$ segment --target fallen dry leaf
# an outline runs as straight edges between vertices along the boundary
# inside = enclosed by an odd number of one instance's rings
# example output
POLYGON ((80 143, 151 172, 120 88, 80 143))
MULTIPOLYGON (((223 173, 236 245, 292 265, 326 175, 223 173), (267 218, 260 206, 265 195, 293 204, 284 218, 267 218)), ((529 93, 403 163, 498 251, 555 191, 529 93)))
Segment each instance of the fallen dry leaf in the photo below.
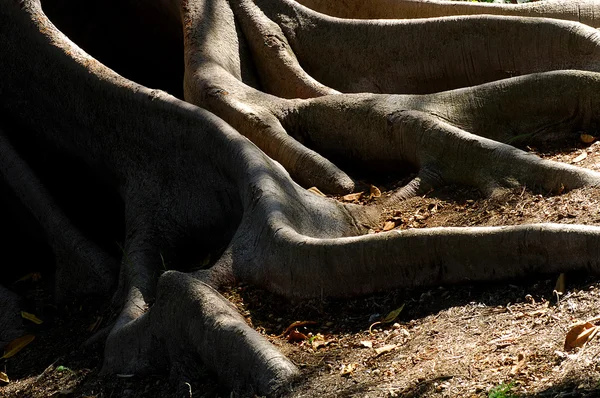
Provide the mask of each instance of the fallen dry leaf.
POLYGON ((346 376, 350 375, 357 369, 358 365, 357 363, 352 363, 345 365, 344 363, 341 367, 340 375, 342 376, 346 376))
POLYGON ((373 342, 368 340, 366 341, 360 341, 360 346, 364 348, 372 348, 373 343, 371 343, 373 342))
POLYGON ((288 343, 289 342, 297 342, 305 340, 309 338, 304 334, 295 330, 291 330, 287 336, 288 343))
POLYGON ((313 340, 311 343, 311 345, 313 349, 317 349, 331 345, 336 343, 335 340, 313 340))
POLYGON ((584 151, 582 153, 572 160, 572 163, 577 163, 582 161, 587 158, 587 153, 588 152, 584 151))
POLYGON ((351 202, 360 200, 363 194, 363 192, 357 192, 359 193, 355 193, 344 195, 341 200, 351 202))
POLYGON ((572 327, 565 337, 564 351, 569 351, 575 348, 582 347, 590 340, 595 336, 599 328, 593 324, 589 322, 578 324, 572 327))
POLYGON ((283 333, 278 336, 279 337, 285 336, 286 335, 295 329, 299 327, 310 325, 314 325, 318 323, 314 321, 295 321, 286 328, 283 333))
POLYGON ((593 142, 596 138, 596 137, 586 133, 581 133, 580 136, 580 140, 584 143, 589 144, 593 142))
POLYGON ((6 373, 2 372, 0 372, 0 385, 4 384, 8 384, 10 381, 6 373))
POLYGON ((384 231, 389 231, 395 228, 396 226, 396 225, 395 221, 391 221, 390 219, 390 221, 386 221, 382 229, 384 231))
POLYGON ((389 344, 391 345, 386 345, 378 348, 376 349, 375 350, 376 355, 378 356, 383 354, 394 350, 399 345, 393 344, 389 344))
POLYGON ((22 318, 26 319, 34 323, 39 325, 43 323, 43 321, 38 318, 33 314, 27 312, 21 311, 21 314, 22 318))
POLYGON ((35 335, 25 335, 10 342, 5 348, 4 355, 0 359, 6 359, 12 357, 35 339, 35 335))
POLYGON ((381 192, 377 186, 371 185, 370 188, 370 198, 377 198, 381 197, 381 192))

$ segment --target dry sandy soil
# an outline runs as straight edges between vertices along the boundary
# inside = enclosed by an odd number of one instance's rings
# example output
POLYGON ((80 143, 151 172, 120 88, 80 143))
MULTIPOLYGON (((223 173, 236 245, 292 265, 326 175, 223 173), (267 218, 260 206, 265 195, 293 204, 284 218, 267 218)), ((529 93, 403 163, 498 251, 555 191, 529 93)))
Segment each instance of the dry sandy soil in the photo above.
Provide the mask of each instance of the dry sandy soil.
MULTIPOLYGON (((600 284, 593 276, 566 274, 564 294, 554 294, 559 274, 497 284, 407 289, 351 300, 337 301, 326 299, 290 303, 251 286, 238 286, 222 293, 236 304, 252 326, 288 355, 303 370, 303 377, 290 394, 295 397, 461 397, 600 397, 600 341, 592 338, 584 347, 564 352, 565 337, 573 324, 598 317, 600 310, 600 284), (387 323, 372 325, 403 305, 403 310, 387 323), (303 322, 290 332, 285 330, 296 321, 303 322)), ((26 397, 154 397, 174 396, 175 389, 164 375, 142 378, 99 375, 102 354, 100 347, 83 350, 82 343, 115 317, 105 303, 78 303, 58 308, 52 304, 51 275, 41 275, 41 280, 20 282, 12 286, 26 297, 26 309, 45 321, 40 325, 29 323, 28 331, 36 336, 35 340, 12 358, 0 361, 0 367, 13 381, 0 388, 0 396, 9 398, 26 397)), ((600 224, 600 189, 582 189, 555 196, 518 189, 493 199, 485 199, 475 190, 458 187, 448 187, 408 201, 384 213, 380 228, 419 228, 440 226, 500 225, 545 222, 600 224)), ((569 151, 528 148, 544 157, 600 170, 600 143, 585 145, 574 137, 569 151)), ((178 396, 189 388, 195 397, 238 396, 220 388, 211 374, 199 374, 199 382, 180 390, 178 396)), ((375 181, 384 193, 398 184, 375 181)))

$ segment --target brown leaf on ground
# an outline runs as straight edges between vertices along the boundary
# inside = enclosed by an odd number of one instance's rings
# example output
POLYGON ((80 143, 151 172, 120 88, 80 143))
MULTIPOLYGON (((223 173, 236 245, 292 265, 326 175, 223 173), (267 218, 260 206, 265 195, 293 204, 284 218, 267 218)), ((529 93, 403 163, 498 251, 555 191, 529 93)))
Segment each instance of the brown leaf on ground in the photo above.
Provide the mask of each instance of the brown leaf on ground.
POLYGON ((287 327, 282 334, 277 337, 280 337, 285 336, 296 328, 309 325, 314 325, 318 323, 314 321, 295 321, 287 327))
POLYGON ((10 381, 6 373, 2 372, 0 372, 0 385, 8 384, 10 381))
POLYGON ((369 198, 377 198, 381 197, 381 192, 379 188, 373 185, 371 185, 370 188, 370 194, 369 198))
POLYGON ((360 200, 363 194, 363 192, 357 192, 359 193, 354 193, 342 196, 342 200, 348 202, 352 202, 360 200))
POLYGON ((580 135, 580 139, 583 143, 590 144, 597 138, 587 133, 581 133, 580 135))
POLYGON ((308 339, 308 337, 304 334, 295 330, 291 330, 287 336, 287 340, 292 343, 295 342, 304 341, 308 339))
POLYGON ((390 221, 386 221, 382 229, 384 231, 389 231, 395 228, 396 226, 396 225, 395 221, 389 220, 390 221))
POLYGON ((564 351, 569 351, 575 348, 581 348, 590 340, 597 334, 598 327, 593 324, 589 322, 578 324, 571 328, 571 329, 567 334, 565 340, 564 347, 564 351))
POLYGON ((25 335, 10 342, 5 348, 4 354, 1 359, 6 359, 12 357, 35 339, 35 335, 25 335))

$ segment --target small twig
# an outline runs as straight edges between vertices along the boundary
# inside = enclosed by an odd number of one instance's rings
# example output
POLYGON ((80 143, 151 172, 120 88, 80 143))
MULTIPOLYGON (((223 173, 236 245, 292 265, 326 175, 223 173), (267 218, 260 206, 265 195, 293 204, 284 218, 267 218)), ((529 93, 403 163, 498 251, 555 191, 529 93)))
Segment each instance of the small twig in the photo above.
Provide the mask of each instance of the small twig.
POLYGON ((556 298, 556 304, 554 305, 558 306, 560 304, 561 298, 560 300, 561 293, 556 290, 553 290, 553 294, 556 298))
POLYGON ((47 373, 52 369, 55 364, 61 358, 58 358, 52 363, 37 377, 35 381, 37 382, 47 373))
POLYGON ((284 332, 277 336, 275 337, 282 337, 286 335, 294 329, 303 326, 310 325, 314 325, 318 323, 314 321, 297 321, 295 322, 294 322, 285 329, 284 332))
POLYGON ((600 321, 600 316, 598 316, 593 318, 592 318, 586 321, 587 322, 594 324, 595 323, 599 321, 600 321))
POLYGON ((369 330, 369 334, 372 335, 373 335, 373 334, 372 330, 373 326, 380 324, 382 324, 382 322, 381 321, 377 321, 370 325, 369 330))

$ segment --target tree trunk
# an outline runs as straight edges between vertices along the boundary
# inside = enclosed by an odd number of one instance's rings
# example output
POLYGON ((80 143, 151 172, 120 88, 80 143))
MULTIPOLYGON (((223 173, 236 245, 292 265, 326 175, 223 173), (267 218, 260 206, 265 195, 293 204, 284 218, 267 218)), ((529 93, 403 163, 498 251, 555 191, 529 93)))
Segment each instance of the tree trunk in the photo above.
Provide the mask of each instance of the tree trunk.
MULTIPOLYGON (((201 362, 231 388, 267 395, 283 394, 300 373, 295 366, 247 325, 217 289, 243 280, 290 298, 360 295, 398 287, 506 279, 531 274, 581 269, 598 272, 600 227, 548 224, 482 228, 439 228, 364 235, 378 221, 381 210, 409 197, 451 183, 471 185, 492 196, 515 186, 554 192, 600 185, 600 173, 542 159, 509 145, 595 131, 598 127, 600 36, 595 29, 580 23, 551 19, 477 15, 437 19, 374 21, 333 19, 286 0, 161 0, 139 12, 150 18, 165 14, 164 37, 176 38, 180 28, 183 48, 183 101, 163 91, 147 88, 119 75, 77 46, 51 23, 36 0, 0 0, 0 171, 4 180, 38 222, 57 258, 56 298, 114 293, 113 303, 120 308, 120 316, 107 332, 103 372, 144 374, 168 370, 176 383, 192 379, 201 362), (95 227, 72 217, 49 187, 62 176, 44 176, 35 165, 33 146, 66 155, 116 197, 124 231, 122 253, 115 255, 90 233, 95 227), (356 182, 343 170, 347 164, 401 173, 409 166, 419 172, 413 181, 370 207, 346 205, 303 189, 313 185, 327 192, 351 192, 356 182), (208 255, 216 259, 209 268, 194 272, 161 272, 165 256, 182 271, 193 268, 208 255)), ((593 26, 594 3, 549 1, 526 7, 481 6, 397 0, 398 11, 410 16, 413 5, 427 16, 479 13, 484 10, 574 19, 571 3, 579 6, 578 18, 593 26)), ((0 318, 0 344, 20 333, 14 296, 2 287, 0 297, 11 310, 0 318)), ((338 9, 360 18, 376 11, 352 11, 351 2, 341 2, 338 9)), ((302 2, 319 9, 334 3, 302 2)), ((385 9, 385 2, 373 2, 373 10, 385 9)), ((135 11, 137 1, 126 4, 135 11)))

